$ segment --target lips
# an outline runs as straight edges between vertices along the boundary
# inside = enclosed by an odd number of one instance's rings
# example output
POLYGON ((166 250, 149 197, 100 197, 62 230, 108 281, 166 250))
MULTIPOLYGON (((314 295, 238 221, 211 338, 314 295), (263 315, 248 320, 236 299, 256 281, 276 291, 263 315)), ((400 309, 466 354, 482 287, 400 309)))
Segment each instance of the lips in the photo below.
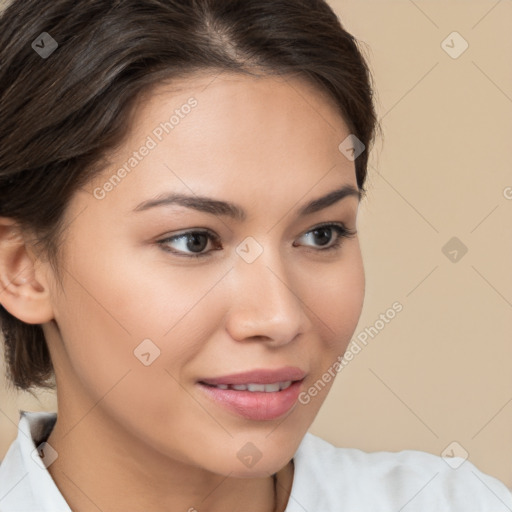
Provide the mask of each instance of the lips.
POLYGON ((258 369, 245 372, 217 377, 205 378, 197 381, 198 386, 205 395, 217 405, 237 415, 253 421, 273 420, 287 414, 296 404, 306 373, 298 367, 289 366, 276 369, 258 369))
MULTIPOLYGON (((224 389, 214 386, 198 382, 197 385, 203 394, 217 406, 222 408, 239 417, 243 417, 248 420, 255 421, 265 421, 274 420, 288 414, 297 403, 298 397, 302 389, 303 381, 295 381, 290 385, 282 390, 274 391, 252 391, 246 390, 224 389)), ((255 386, 273 386, 273 384, 252 384, 255 386)))
MULTIPOLYGON (((214 386, 231 386, 242 385, 246 386, 251 385, 267 385, 278 384, 280 387, 289 382, 302 381, 307 373, 297 367, 288 366, 277 369, 260 369, 234 374, 224 376, 200 379, 198 383, 214 386)), ((254 390, 262 390, 260 388, 254 390)))

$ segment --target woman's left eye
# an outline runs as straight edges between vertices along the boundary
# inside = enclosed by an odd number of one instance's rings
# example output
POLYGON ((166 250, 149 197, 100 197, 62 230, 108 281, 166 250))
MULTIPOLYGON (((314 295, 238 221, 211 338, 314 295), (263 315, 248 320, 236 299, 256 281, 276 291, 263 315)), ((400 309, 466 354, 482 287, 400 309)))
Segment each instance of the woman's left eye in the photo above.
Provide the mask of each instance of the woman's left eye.
MULTIPOLYGON (((198 258, 211 255, 212 250, 205 252, 204 251, 210 241, 214 243, 216 247, 214 250, 218 250, 222 248, 220 244, 220 238, 214 233, 208 230, 193 230, 160 240, 157 242, 165 251, 170 252, 178 256, 198 258), (170 244, 174 244, 175 249, 170 248, 170 244)), ((341 246, 343 238, 349 238, 356 235, 357 231, 350 230, 341 223, 330 223, 317 226, 304 234, 300 238, 308 237, 317 243, 320 247, 316 252, 335 250, 341 246), (333 243, 330 243, 333 238, 332 232, 338 234, 333 243)))
POLYGON ((344 224, 338 223, 332 223, 328 224, 324 224, 316 227, 301 236, 310 238, 320 240, 319 244, 322 248, 317 251, 318 252, 334 250, 340 247, 344 238, 350 238, 356 235, 357 231, 348 229, 344 224), (332 238, 332 231, 336 232, 337 236, 332 244, 328 245, 332 238))

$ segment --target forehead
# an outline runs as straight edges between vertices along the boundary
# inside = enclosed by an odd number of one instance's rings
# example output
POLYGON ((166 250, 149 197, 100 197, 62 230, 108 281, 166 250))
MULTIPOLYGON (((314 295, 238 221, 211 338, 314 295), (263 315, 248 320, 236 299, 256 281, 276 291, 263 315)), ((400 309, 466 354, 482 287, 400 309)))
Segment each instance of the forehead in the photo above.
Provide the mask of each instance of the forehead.
POLYGON ((242 145, 249 154, 253 147, 266 145, 270 148, 276 146, 276 135, 283 141, 297 146, 305 139, 311 140, 306 149, 324 139, 328 146, 332 140, 337 146, 349 133, 348 128, 340 114, 333 98, 317 86, 313 86, 303 78, 279 76, 252 76, 243 74, 203 72, 183 79, 156 85, 141 96, 134 113, 133 124, 126 146, 133 147, 148 134, 156 134, 157 139, 166 139, 171 145, 174 140, 178 150, 182 143, 195 144, 198 149, 207 145, 212 149, 228 143, 242 145))
POLYGON ((239 190, 246 189, 254 193, 259 189, 275 189, 277 193, 293 193, 292 187, 297 186, 297 194, 329 174, 333 179, 332 183, 355 183, 355 165, 339 151, 338 146, 350 133, 332 98, 318 88, 302 79, 286 77, 202 73, 180 80, 160 84, 147 91, 140 97, 131 119, 131 126, 128 136, 119 148, 109 156, 112 165, 94 182, 95 187, 124 166, 123 180, 109 196, 119 196, 119 190, 123 187, 122 196, 132 203, 140 198, 141 194, 150 195, 165 186, 199 194, 219 196, 236 181, 239 190))

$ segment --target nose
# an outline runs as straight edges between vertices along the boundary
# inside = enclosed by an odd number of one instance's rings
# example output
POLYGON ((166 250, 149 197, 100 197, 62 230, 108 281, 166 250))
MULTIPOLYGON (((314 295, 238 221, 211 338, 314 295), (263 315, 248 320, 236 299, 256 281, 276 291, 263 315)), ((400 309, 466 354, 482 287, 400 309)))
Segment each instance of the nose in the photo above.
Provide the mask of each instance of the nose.
POLYGON ((240 259, 230 273, 232 292, 232 300, 226 322, 226 328, 234 340, 241 341, 265 341, 274 346, 284 345, 295 339, 298 335, 307 331, 311 324, 307 312, 307 307, 297 292, 297 283, 289 275, 279 258, 269 256, 269 251, 265 250, 255 261, 249 264, 240 259))

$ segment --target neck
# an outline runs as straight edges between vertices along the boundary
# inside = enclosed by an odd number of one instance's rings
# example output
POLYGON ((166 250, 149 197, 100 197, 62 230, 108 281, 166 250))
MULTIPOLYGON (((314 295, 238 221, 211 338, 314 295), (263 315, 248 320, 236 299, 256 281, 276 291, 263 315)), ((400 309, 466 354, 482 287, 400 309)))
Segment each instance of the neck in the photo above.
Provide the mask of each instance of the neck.
POLYGON ((291 491, 294 469, 292 460, 275 475, 261 478, 234 478, 212 473, 202 468, 169 458, 143 443, 129 434, 106 422, 98 408, 89 413, 82 421, 69 421, 60 413, 48 442, 60 455, 48 469, 58 488, 70 507, 75 512, 90 511, 92 505, 104 512, 141 512, 149 510, 172 510, 220 512, 225 510, 251 512, 284 512, 291 491))

